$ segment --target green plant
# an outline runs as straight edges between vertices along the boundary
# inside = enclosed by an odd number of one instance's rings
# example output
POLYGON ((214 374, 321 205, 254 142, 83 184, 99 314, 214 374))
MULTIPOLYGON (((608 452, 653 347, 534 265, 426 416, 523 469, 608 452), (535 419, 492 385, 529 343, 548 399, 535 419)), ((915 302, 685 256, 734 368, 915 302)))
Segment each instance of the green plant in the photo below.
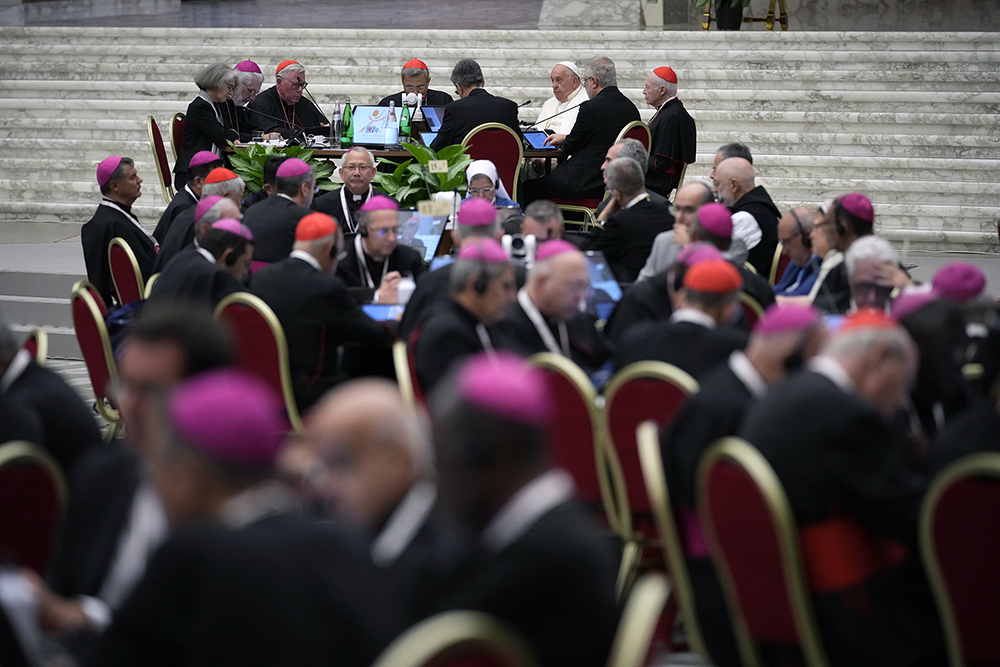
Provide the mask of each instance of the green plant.
MULTIPOLYGON (((749 6, 751 0, 715 0, 715 5, 718 7, 732 8, 739 7, 745 7, 749 6)), ((702 10, 706 8, 710 0, 693 0, 694 6, 698 9, 702 10)))
POLYGON ((378 172, 374 180, 385 192, 397 200, 402 207, 415 207, 418 201, 432 198, 435 193, 445 191, 454 191, 464 194, 466 190, 465 170, 473 160, 466 152, 464 147, 457 144, 444 147, 436 152, 429 148, 412 144, 403 144, 404 149, 414 156, 401 163, 380 159, 380 163, 395 166, 393 173, 378 172), (427 165, 430 160, 445 160, 448 164, 447 172, 431 173, 427 165))
POLYGON ((331 180, 335 167, 331 161, 313 158, 314 151, 300 146, 293 146, 282 148, 270 145, 252 144, 246 147, 239 147, 229 142, 235 152, 229 158, 234 172, 244 180, 248 192, 263 189, 264 166, 268 158, 275 156, 282 156, 298 158, 308 163, 315 170, 317 190, 332 190, 341 186, 331 180))

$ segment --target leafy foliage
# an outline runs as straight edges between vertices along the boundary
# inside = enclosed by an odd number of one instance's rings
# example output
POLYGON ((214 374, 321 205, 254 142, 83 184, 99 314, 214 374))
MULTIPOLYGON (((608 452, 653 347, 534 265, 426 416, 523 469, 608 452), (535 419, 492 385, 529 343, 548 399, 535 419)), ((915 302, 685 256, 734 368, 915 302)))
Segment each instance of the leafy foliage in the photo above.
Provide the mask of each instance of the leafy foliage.
POLYGON ((293 146, 282 148, 270 145, 254 144, 244 147, 239 147, 230 142, 230 146, 236 151, 229 157, 233 170, 244 180, 247 192, 261 190, 264 184, 263 180, 264 168, 267 159, 274 156, 282 156, 298 158, 308 163, 315 170, 317 189, 325 191, 336 189, 341 186, 331 180, 335 167, 332 161, 313 158, 314 151, 300 146, 293 146))
POLYGON ((473 160, 466 152, 464 147, 459 144, 444 147, 436 152, 429 148, 412 144, 403 144, 403 148, 414 157, 400 163, 379 159, 380 163, 395 166, 393 173, 378 172, 373 182, 398 201, 401 207, 416 207, 417 202, 432 198, 435 193, 445 191, 456 191, 462 194, 466 192, 465 170, 473 160), (432 160, 444 160, 448 162, 448 173, 431 173, 427 167, 427 163, 432 160))

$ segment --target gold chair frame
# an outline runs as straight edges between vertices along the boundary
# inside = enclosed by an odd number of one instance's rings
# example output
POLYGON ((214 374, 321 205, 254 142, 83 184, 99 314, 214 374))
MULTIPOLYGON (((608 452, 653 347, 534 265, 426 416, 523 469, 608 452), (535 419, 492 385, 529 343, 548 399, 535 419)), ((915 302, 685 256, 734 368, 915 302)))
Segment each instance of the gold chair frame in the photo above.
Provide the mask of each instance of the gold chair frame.
POLYGON ((934 546, 932 532, 934 514, 941 496, 955 483, 971 477, 986 477, 1000 480, 1000 453, 992 452, 982 452, 965 456, 948 465, 933 481, 922 503, 919 521, 919 542, 924 565, 940 615, 948 653, 949 666, 954 667, 963 667, 966 663, 963 655, 961 637, 949 593, 934 546))
POLYGON ((405 341, 400 340, 393 343, 392 350, 392 355, 395 373, 401 397, 404 405, 414 409, 416 405, 414 388, 409 366, 407 346, 405 341))
MULTIPOLYGON (((117 379, 117 369, 104 318, 99 307, 88 289, 93 288, 92 284, 84 280, 74 283, 71 299, 81 299, 94 318, 103 349, 105 362, 107 366, 109 380, 114 383, 117 379)), ((116 409, 106 404, 104 399, 97 397, 98 389, 94 388, 96 409, 102 418, 108 423, 109 427, 107 438, 109 442, 114 439, 121 427, 121 417, 116 409)))
POLYGON ((516 165, 513 177, 513 184, 509 193, 512 200, 517 201, 517 194, 519 183, 519 176, 522 168, 523 160, 523 146, 521 140, 514 131, 502 123, 491 122, 482 124, 472 129, 464 138, 461 145, 465 148, 467 148, 471 139, 479 132, 487 130, 501 130, 507 132, 514 140, 518 150, 516 165))
MULTIPOLYGON (((112 265, 111 254, 111 248, 116 245, 124 250, 131 263, 140 295, 144 294, 145 285, 142 276, 141 271, 134 253, 128 243, 121 237, 115 237, 109 243, 108 252, 109 270, 112 265)), ((111 270, 112 281, 120 304, 124 304, 122 297, 114 271, 111 270)))
POLYGON ((646 138, 646 149, 648 154, 651 146, 651 132, 648 125, 641 120, 634 120, 625 125, 619 133, 614 143, 615 144, 622 142, 626 137, 627 132, 634 128, 639 127, 643 128, 645 130, 646 138))
POLYGON ((26 338, 25 343, 33 338, 36 343, 36 352, 34 356, 35 362, 39 365, 44 365, 47 360, 48 352, 48 338, 47 333, 41 326, 35 326, 26 338))
POLYGON ((407 630, 390 644, 373 662, 372 667, 423 667, 444 651, 473 642, 487 643, 510 664, 522 667, 537 667, 538 663, 527 644, 514 629, 495 617, 481 612, 471 611, 451 611, 438 614, 418 623, 407 630))
POLYGON ((798 529, 791 506, 776 474, 762 454, 748 442, 733 436, 716 440, 701 458, 698 470, 698 515, 710 547, 711 557, 722 582, 733 623, 742 663, 748 667, 764 667, 756 645, 749 633, 736 592, 733 579, 719 545, 711 515, 703 501, 707 494, 708 474, 715 463, 725 461, 736 465, 749 475, 763 497, 778 541, 786 587, 790 596, 789 604, 800 640, 800 646, 806 667, 829 667, 829 662, 814 615, 799 544, 798 529))
MULTIPOLYGON (((161 193, 165 201, 169 204, 176 193, 171 183, 167 184, 166 179, 163 173, 156 147, 156 143, 153 130, 153 126, 157 123, 152 115, 148 115, 147 120, 146 127, 154 163, 157 172, 159 184, 161 188, 161 193)), ((162 144, 162 132, 159 137, 162 144)), ((172 126, 171 128, 171 138, 172 136, 172 126)), ((176 163, 176 153, 174 157, 176 163)), ((172 140, 171 144, 173 148, 172 140)))
POLYGON ((160 273, 154 273, 147 281, 143 293, 143 298, 148 299, 152 291, 153 286, 160 276, 160 273))
POLYGON ((633 588, 624 607, 608 660, 608 667, 643 667, 657 626, 670 592, 670 585, 667 577, 660 573, 650 573, 640 578, 633 588))
MULTIPOLYGON (((769 0, 769 7, 768 14, 764 17, 757 17, 751 16, 742 18, 743 23, 765 22, 768 31, 773 31, 774 25, 776 21, 775 8, 775 0, 769 0)), ((780 13, 777 17, 777 22, 780 23, 782 31, 788 31, 788 19, 786 5, 786 0, 778 0, 779 9, 780 13)), ((702 27, 704 31, 709 30, 710 23, 715 20, 711 16, 711 9, 713 0, 709 0, 709 2, 706 6, 703 14, 702 27)))
POLYGON ((658 531, 663 541, 663 551, 665 563, 684 622, 691 648, 710 664, 714 664, 703 640, 697 613, 697 606, 688 572, 680 535, 671 501, 661 452, 657 424, 649 419, 638 426, 636 435, 643 474, 658 531))
POLYGON ((39 464, 49 472, 55 481, 61 506, 65 505, 67 490, 65 478, 55 459, 40 447, 30 442, 15 440, 0 444, 0 468, 15 462, 24 460, 39 464))
POLYGON ((257 296, 247 292, 236 292, 225 297, 218 303, 214 312, 214 318, 219 321, 226 307, 235 304, 249 307, 255 310, 265 321, 269 327, 278 349, 279 363, 279 373, 282 396, 292 429, 296 433, 302 433, 303 426, 293 392, 290 371, 287 340, 280 322, 277 317, 267 304, 257 296))
POLYGON ((758 301, 747 293, 742 291, 739 294, 740 301, 748 306, 756 313, 759 318, 764 316, 764 310, 758 301))
POLYGON ((768 276, 769 285, 773 287, 775 285, 778 278, 777 274, 779 263, 783 248, 783 244, 778 240, 768 276))
MULTIPOLYGON (((175 163, 178 157, 178 152, 177 148, 178 144, 177 138, 175 135, 175 122, 179 119, 185 119, 186 115, 181 112, 176 112, 171 116, 168 128, 168 137, 170 142, 171 150, 175 163)), ((180 138, 182 141, 183 137, 180 138)))

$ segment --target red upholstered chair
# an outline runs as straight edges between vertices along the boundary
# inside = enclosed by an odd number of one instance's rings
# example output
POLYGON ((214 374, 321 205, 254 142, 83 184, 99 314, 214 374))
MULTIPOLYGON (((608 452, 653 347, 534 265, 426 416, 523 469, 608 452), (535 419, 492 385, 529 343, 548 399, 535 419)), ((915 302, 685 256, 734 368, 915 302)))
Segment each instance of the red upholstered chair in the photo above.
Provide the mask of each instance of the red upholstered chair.
POLYGON ((116 237, 110 241, 108 251, 109 265, 115 290, 120 304, 125 305, 142 299, 144 295, 144 283, 138 263, 132 250, 126 241, 120 237, 116 237))
POLYGON ((798 529, 787 498, 774 471, 761 454, 748 443, 737 438, 722 438, 709 448, 699 466, 698 514, 727 597, 742 661, 746 665, 761 665, 758 643, 799 647, 807 667, 824 667, 829 664, 814 617, 799 544, 798 529))
POLYGON ((175 162, 183 147, 183 140, 186 114, 178 112, 173 114, 171 118, 168 132, 171 146, 171 150, 175 162))
MULTIPOLYGON (((172 175, 161 133, 153 115, 148 115, 147 120, 147 130, 162 194, 167 203, 171 201, 175 194, 172 184, 172 175)), ((176 162, 176 153, 173 158, 176 162)))
POLYGON ((950 663, 953 667, 1000 664, 1000 572, 997 567, 1000 557, 1000 454, 991 452, 966 456, 950 465, 936 478, 928 492, 922 508, 920 524, 920 539, 923 558, 935 596, 944 628, 950 663))
POLYGON ((47 353, 48 343, 46 331, 40 327, 35 327, 29 334, 22 346, 22 348, 27 350, 33 357, 36 363, 40 365, 44 365, 47 359, 47 353))
POLYGON ((596 210, 604 199, 573 199, 554 197, 549 199, 557 205, 559 209, 566 213, 579 213, 583 218, 583 232, 597 225, 596 214, 596 210))
POLYGON ((643 667, 650 664, 654 646, 653 639, 671 589, 666 576, 659 573, 650 573, 640 578, 631 591, 624 607, 608 661, 608 667, 643 667))
POLYGON ((107 307, 97 290, 90 282, 84 279, 82 279, 73 284, 71 289, 71 293, 76 292, 77 289, 81 289, 87 292, 97 304, 99 308, 102 320, 107 314, 107 307))
POLYGON ((623 500, 627 506, 621 514, 620 535, 626 542, 626 553, 623 557, 619 591, 625 591, 634 576, 641 561, 643 546, 655 542, 652 524, 652 509, 642 473, 636 438, 636 430, 640 423, 651 419, 661 429, 673 420, 677 412, 688 396, 699 389, 698 383, 688 374, 675 366, 657 361, 643 361, 631 364, 617 372, 610 380, 605 390, 604 423, 606 437, 618 459, 623 475, 623 500))
POLYGON ((160 273, 154 273, 147 281, 143 293, 143 298, 148 299, 152 291, 153 286, 160 276, 160 273))
POLYGON ((500 123, 485 123, 471 130, 462 141, 462 146, 466 148, 469 155, 476 160, 491 160, 496 167, 501 181, 506 188, 511 198, 516 201, 523 156, 523 145, 517 134, 508 127, 500 123))
POLYGON ((768 278, 769 284, 773 287, 780 279, 788 265, 791 259, 782 253, 783 246, 780 240, 777 244, 768 278))
POLYGON ((740 291, 740 303, 749 326, 752 328, 757 321, 764 315, 764 311, 760 304, 755 299, 745 292, 740 291))
POLYGON ((84 358, 96 400, 96 409, 109 425, 108 440, 113 439, 120 427, 120 416, 112 404, 110 395, 111 385, 117 378, 117 369, 104 319, 103 302, 95 294, 94 287, 85 281, 80 281, 74 285, 71 299, 75 334, 84 358))
POLYGON ((433 616, 413 626, 390 644, 373 663, 372 667, 537 667, 538 663, 530 649, 516 631, 501 621, 485 613, 470 611, 450 611, 433 616))
POLYGON ((297 433, 303 429, 293 391, 289 366, 287 342, 281 325, 277 317, 265 302, 250 293, 238 292, 229 295, 220 301, 215 310, 215 318, 227 324, 234 335, 237 367, 261 377, 282 397, 290 426, 297 433))
POLYGON ((27 442, 15 441, 0 445, 0 552, 20 566, 28 567, 40 574, 45 573, 54 546, 66 493, 63 476, 57 464, 43 449, 27 442))
POLYGON ((651 140, 651 133, 647 124, 640 120, 630 122, 624 126, 616 139, 615 143, 621 142, 628 138, 635 139, 641 142, 648 153, 650 148, 651 140))

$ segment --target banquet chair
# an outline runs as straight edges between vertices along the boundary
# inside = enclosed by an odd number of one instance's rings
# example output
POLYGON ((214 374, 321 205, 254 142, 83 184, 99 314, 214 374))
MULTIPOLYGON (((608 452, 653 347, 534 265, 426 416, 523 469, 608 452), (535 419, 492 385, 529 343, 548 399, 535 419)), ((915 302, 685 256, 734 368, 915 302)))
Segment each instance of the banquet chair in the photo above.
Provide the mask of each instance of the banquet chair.
POLYGON ((500 620, 482 612, 472 611, 450 611, 435 615, 416 624, 393 641, 376 659, 371 667, 538 667, 538 662, 525 642, 515 631, 500 620))
POLYGON ((74 285, 71 299, 75 334, 83 356, 96 400, 96 409, 109 425, 107 440, 112 440, 120 428, 121 422, 119 413, 113 406, 110 394, 111 386, 117 379, 117 368, 104 318, 103 302, 96 296, 91 284, 81 280, 74 285))
POLYGON ((748 325, 751 329, 759 319, 764 316, 764 310, 756 299, 745 292, 741 291, 739 295, 740 305, 743 310, 748 325))
MULTIPOLYGON (((774 25, 776 21, 775 6, 775 0, 769 0, 769 7, 767 15, 763 17, 757 17, 751 16, 742 18, 743 23, 765 22, 767 31, 773 31, 774 25)), ((786 0, 777 0, 780 12, 777 16, 777 21, 780 25, 783 32, 788 30, 788 18, 786 6, 786 0)), ((704 31, 709 30, 710 23, 715 20, 711 15, 713 3, 709 2, 705 7, 702 20, 702 27, 704 31)))
POLYGON ((216 306, 214 318, 227 324, 234 335, 237 367, 264 379, 283 400, 284 406, 291 429, 297 433, 302 431, 302 425, 293 390, 289 364, 287 342, 283 329, 277 317, 267 304, 257 296, 246 292, 236 292, 225 297, 216 306))
POLYGON ((28 351, 32 356, 38 365, 44 365, 47 359, 48 345, 48 341, 47 332, 41 327, 36 326, 31 331, 22 346, 22 348, 28 351))
POLYGON ((143 299, 144 291, 144 281, 136 257, 127 242, 122 237, 115 237, 109 242, 108 253, 109 265, 113 283, 120 305, 125 305, 143 299))
POLYGON ((628 138, 635 139, 641 142, 648 154, 651 143, 651 132, 647 124, 640 120, 636 120, 630 122, 623 127, 614 143, 619 143, 628 138))
POLYGON ((653 639, 670 592, 670 585, 666 576, 660 573, 650 573, 640 578, 632 589, 624 606, 609 657, 608 667, 643 667, 649 663, 654 646, 653 639))
POLYGON ((933 482, 922 505, 919 536, 923 560, 939 610, 951 666, 1000 664, 1000 573, 996 567, 1000 554, 1000 453, 990 452, 969 455, 959 459, 944 469, 933 482))
POLYGON ((185 125, 185 119, 186 117, 184 113, 177 112, 172 115, 170 121, 168 131, 168 135, 171 146, 171 150, 175 163, 183 147, 183 140, 185 125))
POLYGON ((395 373, 400 394, 405 405, 412 408, 416 406, 413 382, 410 370, 410 366, 405 341, 396 341, 392 347, 392 355, 395 373))
POLYGON ((56 542, 56 535, 66 496, 66 488, 63 476, 56 461, 42 448, 24 441, 12 441, 0 445, 0 552, 18 566, 27 567, 39 574, 44 574, 56 542))
POLYGON ((737 438, 723 438, 712 444, 702 458, 698 472, 698 514, 729 606, 742 663, 748 666, 761 665, 760 643, 798 648, 807 667, 826 667, 829 663, 815 619, 799 543, 799 532, 787 497, 774 471, 764 457, 751 444, 737 438))
POLYGON ((160 130, 153 116, 149 115, 147 119, 147 130, 155 164, 159 183, 163 197, 168 204, 173 199, 175 192, 172 186, 172 173, 168 162, 165 148, 160 130))
POLYGON ((160 276, 160 273, 154 273, 146 282, 143 294, 143 299, 148 299, 152 291, 154 285, 160 276))
POLYGON ((474 160, 490 160, 496 167, 500 180, 507 190, 512 200, 517 201, 517 191, 519 184, 519 174, 522 166, 523 154, 523 147, 520 137, 508 127, 500 123, 491 122, 479 125, 469 132, 462 141, 462 145, 474 160))
POLYGON ((782 243, 778 240, 768 276, 769 284, 773 287, 783 274, 790 261, 790 257, 782 254, 783 248, 782 243))
POLYGON ((102 318, 107 315, 107 307, 103 299, 98 292, 95 286, 84 278, 74 283, 71 289, 71 294, 79 288, 85 290, 95 301, 99 309, 102 318))

